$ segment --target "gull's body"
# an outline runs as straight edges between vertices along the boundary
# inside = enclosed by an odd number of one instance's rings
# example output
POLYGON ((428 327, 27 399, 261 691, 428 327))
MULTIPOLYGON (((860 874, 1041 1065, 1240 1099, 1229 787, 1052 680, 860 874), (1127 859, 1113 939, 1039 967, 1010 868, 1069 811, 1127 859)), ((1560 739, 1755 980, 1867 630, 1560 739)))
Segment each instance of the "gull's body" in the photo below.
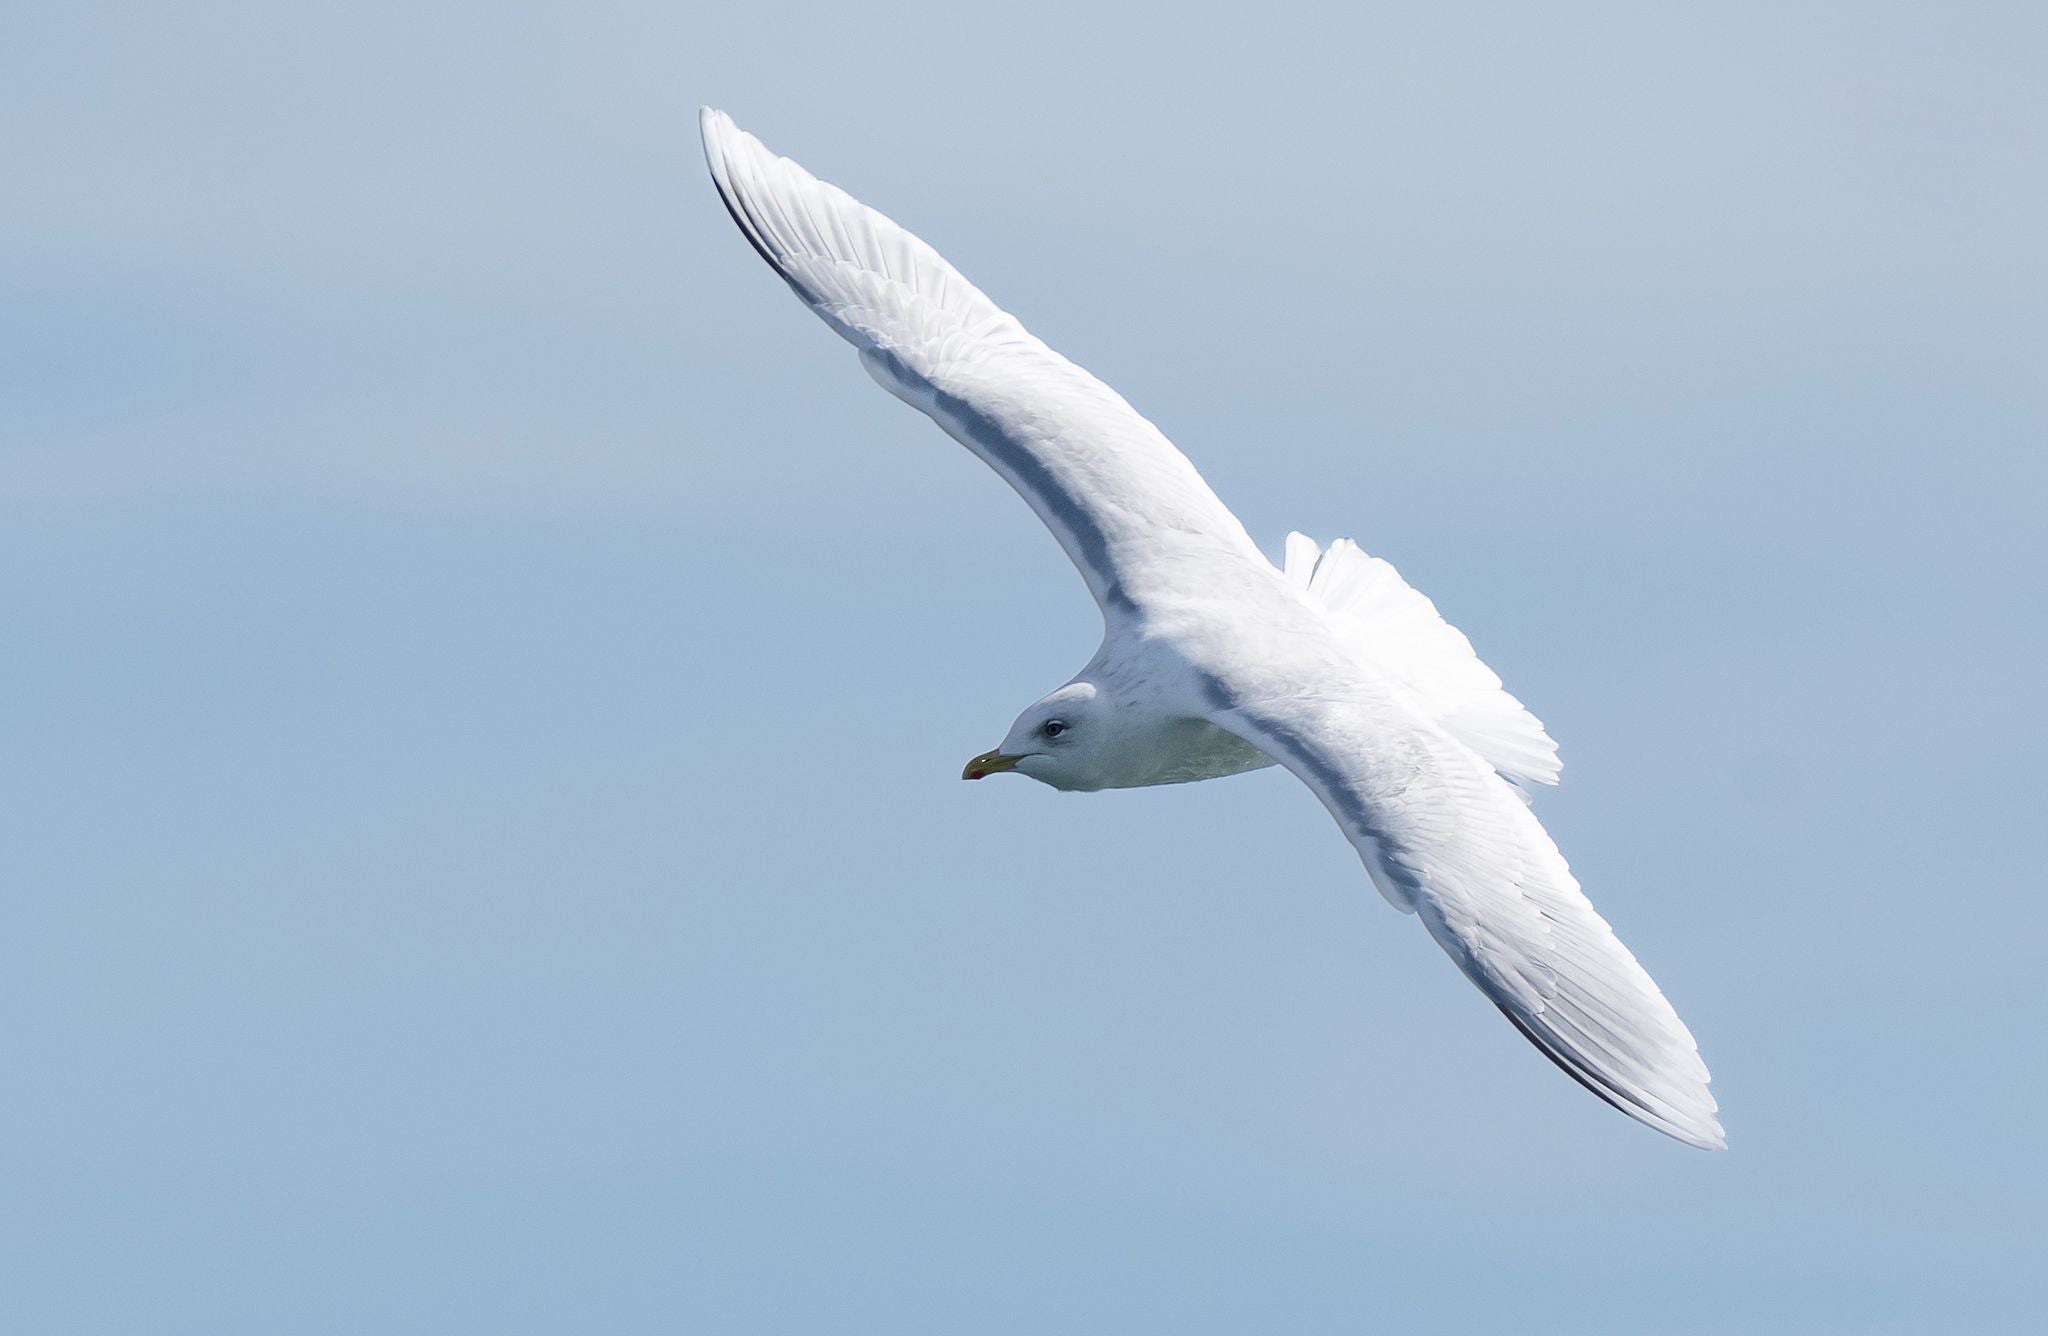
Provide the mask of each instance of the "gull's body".
POLYGON ((801 299, 860 352, 861 363, 885 389, 926 414, 1013 484, 1076 563, 1106 620, 1100 649, 1071 681, 1025 711, 1000 748, 969 763, 968 778, 1011 769, 1060 788, 1086 790, 1194 781, 1280 763, 1305 782, 1330 810, 1387 900, 1420 917, 1434 939, 1532 1043, 1593 1093, 1642 1122, 1698 1147, 1723 1145, 1706 1069, 1677 1014, 1585 898, 1518 786, 1557 780, 1556 746, 1449 625, 1387 565, 1341 540, 1326 550, 1292 534, 1284 567, 1274 567, 1183 455, 1115 392, 1038 341, 917 238, 706 110, 702 126, 710 171, 735 223, 801 299))

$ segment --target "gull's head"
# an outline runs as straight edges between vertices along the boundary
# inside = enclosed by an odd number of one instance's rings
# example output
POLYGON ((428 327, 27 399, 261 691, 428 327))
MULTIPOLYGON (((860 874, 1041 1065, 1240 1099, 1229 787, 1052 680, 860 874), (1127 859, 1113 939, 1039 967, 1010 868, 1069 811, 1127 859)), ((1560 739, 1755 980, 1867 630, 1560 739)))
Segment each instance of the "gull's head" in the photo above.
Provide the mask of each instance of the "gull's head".
POLYGON ((1091 683, 1076 681, 1037 701, 1020 715, 999 747, 969 760, 961 777, 969 781, 1012 770, 1061 790, 1092 790, 1104 787, 1103 773, 1110 749, 1107 725, 1107 704, 1091 683))

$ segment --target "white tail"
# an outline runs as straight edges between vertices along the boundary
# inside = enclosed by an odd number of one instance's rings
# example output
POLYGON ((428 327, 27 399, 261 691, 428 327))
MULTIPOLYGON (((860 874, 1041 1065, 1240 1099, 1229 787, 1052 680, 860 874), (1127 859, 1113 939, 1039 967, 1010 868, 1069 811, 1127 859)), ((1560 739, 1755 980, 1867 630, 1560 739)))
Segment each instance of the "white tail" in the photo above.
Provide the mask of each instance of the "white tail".
POLYGON ((1556 784, 1561 771, 1556 745, 1542 725, 1478 657, 1466 637, 1443 619, 1430 599, 1407 584, 1389 562, 1366 554, 1353 541, 1340 538, 1324 549, 1298 531, 1287 536, 1284 573, 1330 615, 1346 645, 1378 673, 1399 683, 1441 728, 1475 752, 1505 778, 1520 783, 1556 784))

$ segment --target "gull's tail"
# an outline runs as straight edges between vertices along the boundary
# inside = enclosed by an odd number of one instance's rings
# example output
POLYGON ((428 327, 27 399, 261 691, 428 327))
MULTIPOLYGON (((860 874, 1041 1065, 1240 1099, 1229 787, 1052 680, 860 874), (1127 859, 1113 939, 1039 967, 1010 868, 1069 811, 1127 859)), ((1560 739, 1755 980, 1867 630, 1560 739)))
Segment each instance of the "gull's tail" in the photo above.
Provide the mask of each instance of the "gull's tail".
POLYGON ((1347 648, 1376 672, 1401 684, 1427 716, 1512 782, 1554 785, 1562 772, 1556 745, 1540 723, 1477 655, 1467 638, 1443 619, 1430 599, 1406 583, 1390 562, 1368 555, 1349 539, 1338 539, 1325 549, 1298 531, 1288 536, 1284 568, 1288 578, 1329 614, 1347 648))

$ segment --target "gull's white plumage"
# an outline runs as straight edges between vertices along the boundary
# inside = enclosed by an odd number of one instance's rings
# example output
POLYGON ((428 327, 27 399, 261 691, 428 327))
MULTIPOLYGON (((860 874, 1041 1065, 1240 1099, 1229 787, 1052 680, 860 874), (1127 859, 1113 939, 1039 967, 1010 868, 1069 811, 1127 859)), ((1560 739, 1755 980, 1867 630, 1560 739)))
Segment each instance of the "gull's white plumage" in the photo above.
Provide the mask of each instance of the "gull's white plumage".
POLYGON ((1488 761, 1504 777, 1520 782, 1556 784, 1561 769, 1554 744, 1540 724, 1477 656, 1465 636, 1442 619, 1431 600, 1407 584, 1389 562, 1366 554, 1348 539, 1338 539, 1325 550, 1301 533, 1289 534, 1285 551, 1285 574, 1330 614, 1334 628, 1353 655, 1410 692, 1413 705, 1488 761))
POLYGON ((1114 391, 1034 338, 920 240, 706 109, 701 122, 709 170, 735 223, 802 300, 859 350, 862 363, 883 387, 929 416, 1010 482, 1060 540, 1104 612, 1103 645, 1073 681, 1024 713, 996 757, 1056 787, 1085 789, 1177 782, 1283 764, 1328 806, 1386 898, 1417 916, 1468 976, 1545 1055, 1604 1100, 1650 1126, 1699 1147, 1724 1145, 1706 1072, 1691 1036, 1650 978, 1591 906, 1514 783, 1557 781, 1556 745, 1457 632, 1387 564, 1340 540, 1326 551, 1292 534, 1284 570, 1273 566, 1182 454, 1114 391))

